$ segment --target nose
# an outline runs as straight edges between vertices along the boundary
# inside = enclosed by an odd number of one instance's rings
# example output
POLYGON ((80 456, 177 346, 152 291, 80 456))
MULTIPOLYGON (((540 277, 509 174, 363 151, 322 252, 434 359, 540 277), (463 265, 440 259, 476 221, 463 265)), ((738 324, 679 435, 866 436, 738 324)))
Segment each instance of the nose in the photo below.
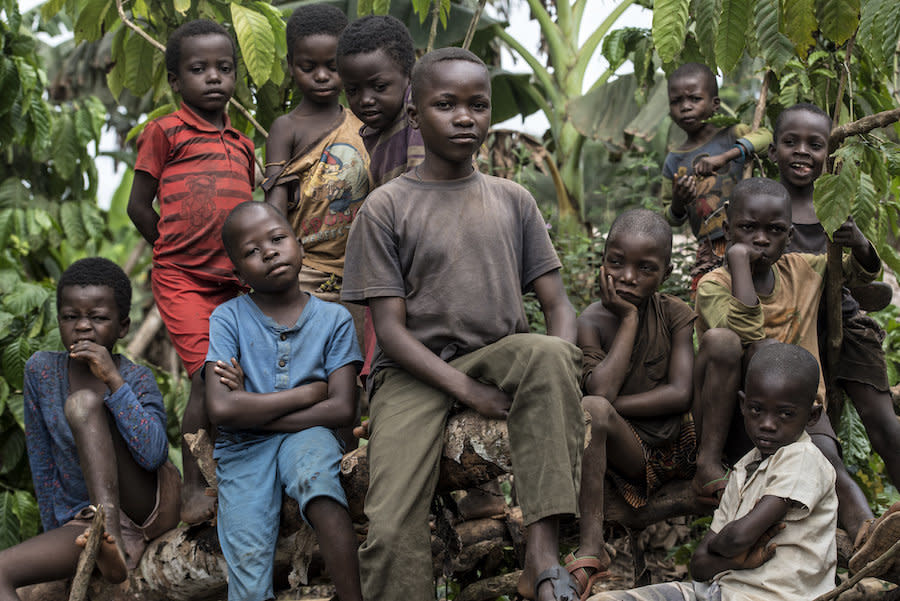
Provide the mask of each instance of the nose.
POLYGON ((760 229, 755 230, 753 236, 753 243, 758 246, 768 246, 770 241, 767 232, 762 228, 758 228, 760 229))
POLYGON ((221 80, 221 76, 219 70, 215 65, 206 70, 207 77, 207 81, 212 82, 217 82, 221 80))
POLYGON ((268 261, 277 256, 278 256, 278 250, 273 246, 268 246, 263 249, 263 257, 265 261, 268 261))
POLYGON ((457 111, 454 117, 454 123, 459 126, 466 127, 470 127, 474 124, 474 120, 471 114, 467 109, 464 108, 457 111))
POLYGON ((776 430, 775 419, 770 415, 766 414, 761 417, 759 423, 759 430, 767 432, 773 432, 776 430))
POLYGON ((361 98, 360 102, 363 107, 374 106, 375 102, 375 96, 373 90, 366 88, 361 93, 361 98))
POLYGON ((75 330, 87 330, 91 329, 91 320, 86 316, 82 316, 77 319, 75 323, 75 330))
POLYGON ((330 78, 330 74, 328 68, 322 67, 315 70, 313 75, 316 82, 327 82, 330 78))
POLYGON ((619 277, 620 281, 631 283, 635 282, 636 271, 633 267, 626 265, 620 271, 619 277))

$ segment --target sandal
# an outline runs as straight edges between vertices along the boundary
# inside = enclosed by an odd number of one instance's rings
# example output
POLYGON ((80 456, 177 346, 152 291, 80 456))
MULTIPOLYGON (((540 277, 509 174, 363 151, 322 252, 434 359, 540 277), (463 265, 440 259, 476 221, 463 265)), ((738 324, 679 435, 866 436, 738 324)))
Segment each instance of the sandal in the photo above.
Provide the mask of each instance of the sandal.
POLYGON ((607 579, 612 575, 606 568, 598 557, 594 556, 588 556, 576 557, 574 552, 570 552, 564 559, 566 569, 576 581, 581 591, 580 601, 584 601, 590 596, 594 583, 600 580, 607 579))
MULTIPOLYGON (((867 520, 861 528, 857 535, 854 547, 854 553, 850 560, 849 565, 851 573, 855 573, 879 557, 900 539, 900 502, 896 502, 880 517, 874 520, 867 520)), ((888 564, 881 573, 891 570, 892 565, 888 564)), ((869 574, 876 577, 880 574, 869 574)))
POLYGON ((698 501, 704 504, 716 507, 720 502, 731 475, 731 468, 726 468, 725 474, 721 477, 710 481, 703 485, 697 495, 698 501))
POLYGON ((571 574, 562 566, 556 565, 540 573, 537 578, 535 585, 535 599, 539 598, 538 592, 542 584, 547 581, 551 583, 554 599, 558 601, 575 601, 579 600, 579 596, 576 582, 571 574))

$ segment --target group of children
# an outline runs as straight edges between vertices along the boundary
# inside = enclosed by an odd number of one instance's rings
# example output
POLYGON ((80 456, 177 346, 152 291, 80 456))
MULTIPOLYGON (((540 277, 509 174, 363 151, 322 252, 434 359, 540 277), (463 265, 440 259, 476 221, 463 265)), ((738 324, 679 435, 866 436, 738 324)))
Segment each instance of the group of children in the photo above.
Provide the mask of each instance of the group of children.
MULTIPOLYGON (((207 496, 196 462, 185 452, 183 490, 167 457, 164 404, 150 372, 111 352, 129 328, 130 282, 117 266, 98 257, 73 263, 58 282, 58 319, 65 352, 34 354, 26 369, 26 438, 45 533, 0 553, 0 601, 17 599, 16 587, 72 575, 91 515, 105 511, 107 530, 98 558, 99 571, 111 582, 123 581, 150 539, 179 522, 200 523, 214 516, 227 565, 229 600, 271 600, 274 556, 283 491, 297 500, 303 518, 315 529, 326 566, 341 601, 434 598, 429 520, 447 418, 464 407, 507 422, 516 494, 526 524, 526 556, 517 591, 524 599, 585 600, 611 564, 602 535, 606 477, 633 507, 641 507, 668 479, 692 479, 698 495, 718 505, 710 532, 700 543, 691 562, 693 581, 598 596, 602 599, 807 599, 829 590, 834 583, 836 523, 857 539, 856 567, 890 546, 900 510, 876 520, 844 468, 824 408, 817 325, 825 262, 820 253, 826 239, 812 209, 812 185, 824 166, 831 121, 816 107, 801 104, 782 113, 773 135, 707 124, 719 103, 713 74, 700 64, 681 67, 669 79, 670 115, 688 138, 664 165, 669 221, 690 222, 699 242, 695 308, 657 290, 671 272, 672 231, 664 216, 644 209, 625 212, 610 226, 599 276, 599 300, 577 317, 562 285, 561 265, 533 197, 517 184, 478 172, 473 161, 490 127, 491 89, 488 69, 473 53, 457 48, 438 49, 417 60, 407 28, 391 17, 366 17, 350 23, 335 7, 309 4, 296 10, 287 24, 288 64, 303 100, 275 122, 266 149, 265 204, 250 199, 255 182, 253 144, 231 126, 225 109, 235 87, 235 45, 224 28, 207 21, 189 22, 170 37, 165 54, 171 88, 183 98, 181 110, 150 123, 140 139, 128 215, 154 249, 151 280, 157 305, 193 384, 182 431, 215 426, 217 498, 207 496), (359 551, 338 472, 345 441, 336 431, 357 420, 357 377, 364 362, 369 398, 368 534, 359 551), (740 179, 743 162, 768 142, 782 180, 740 179), (581 514, 579 547, 559 563, 558 520, 581 514), (530 334, 521 295, 533 290, 546 320, 547 335, 530 334), (590 414, 590 442, 585 449, 584 410, 590 414), (350 111, 337 102, 344 89, 350 111)), ((845 357, 870 367, 844 370, 837 377, 853 399, 894 483, 900 475, 897 431, 876 327, 855 308, 845 314, 845 357)), ((871 282, 881 268, 876 252, 850 219, 833 237, 852 252, 844 262, 848 279, 871 282)))

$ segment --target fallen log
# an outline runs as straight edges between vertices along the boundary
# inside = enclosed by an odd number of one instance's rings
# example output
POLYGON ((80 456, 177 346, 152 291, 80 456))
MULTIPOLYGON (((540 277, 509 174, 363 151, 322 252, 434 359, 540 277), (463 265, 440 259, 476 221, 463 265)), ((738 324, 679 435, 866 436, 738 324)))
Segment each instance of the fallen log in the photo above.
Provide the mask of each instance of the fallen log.
MULTIPOLYGON (((89 594, 92 601, 202 601, 222 598, 224 593, 226 566, 220 550, 214 528, 181 526, 150 543, 138 567, 121 586, 108 585, 98 578, 92 578, 89 594)), ((506 422, 485 419, 470 411, 451 417, 445 436, 445 447, 440 468, 439 490, 448 491, 474 487, 511 470, 506 422)), ((515 507, 499 518, 478 519, 455 524, 453 528, 461 543, 460 551, 446 562, 440 557, 435 557, 435 571, 440 575, 448 565, 452 573, 460 573, 480 564, 482 560, 511 547, 520 555, 524 542, 520 511, 515 507)), ((637 531, 656 521, 677 515, 709 513, 710 509, 696 503, 688 482, 675 482, 665 485, 646 507, 637 510, 629 508, 611 486, 606 497, 607 520, 637 531)), ((300 519, 296 503, 288 498, 283 508, 276 554, 276 569, 291 568, 289 580, 293 588, 307 580, 307 568, 316 552, 313 534, 300 519)), ((358 524, 364 521, 362 508, 368 483, 368 463, 364 446, 345 455, 341 467, 341 480, 347 492, 352 515, 358 524)), ((39 596, 22 596, 23 600, 53 601, 66 598, 43 593, 39 596)), ((437 542, 435 548, 445 548, 437 542)))

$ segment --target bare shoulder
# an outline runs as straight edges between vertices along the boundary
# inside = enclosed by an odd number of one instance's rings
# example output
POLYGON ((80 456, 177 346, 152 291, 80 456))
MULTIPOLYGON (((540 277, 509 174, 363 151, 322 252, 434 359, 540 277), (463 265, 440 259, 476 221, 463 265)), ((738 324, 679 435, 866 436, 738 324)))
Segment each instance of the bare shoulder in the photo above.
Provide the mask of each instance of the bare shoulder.
POLYGON ((594 339, 599 342, 612 340, 619 326, 619 318, 603 306, 602 302, 598 301, 588 306, 577 319, 579 338, 585 337, 594 339))

